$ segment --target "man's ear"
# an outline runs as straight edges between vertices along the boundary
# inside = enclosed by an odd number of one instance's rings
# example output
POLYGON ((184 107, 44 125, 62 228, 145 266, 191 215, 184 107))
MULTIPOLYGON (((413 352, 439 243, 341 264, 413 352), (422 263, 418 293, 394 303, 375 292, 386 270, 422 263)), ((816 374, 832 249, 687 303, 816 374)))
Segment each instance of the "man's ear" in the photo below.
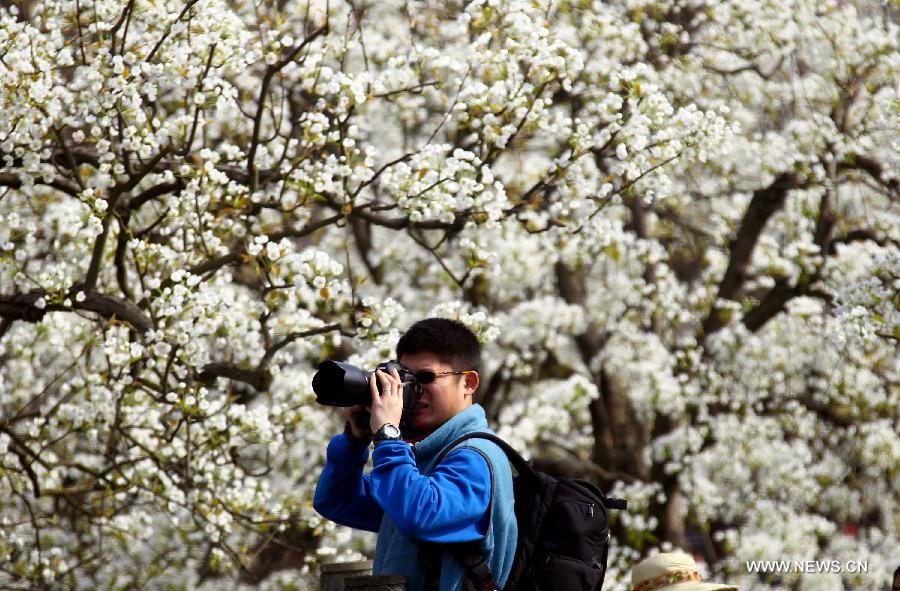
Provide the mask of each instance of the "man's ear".
POLYGON ((471 371, 464 375, 465 379, 465 384, 466 394, 473 395, 477 388, 480 382, 478 381, 480 380, 479 375, 477 371, 471 371))

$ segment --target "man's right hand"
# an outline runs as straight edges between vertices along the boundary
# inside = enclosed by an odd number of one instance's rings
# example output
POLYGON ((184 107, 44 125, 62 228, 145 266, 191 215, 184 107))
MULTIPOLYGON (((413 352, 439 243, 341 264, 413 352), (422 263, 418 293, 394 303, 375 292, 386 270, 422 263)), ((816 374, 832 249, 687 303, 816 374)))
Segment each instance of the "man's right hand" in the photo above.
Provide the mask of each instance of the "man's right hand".
POLYGON ((342 412, 345 418, 349 423, 354 437, 361 440, 371 439, 372 433, 369 427, 362 428, 357 425, 354 419, 354 415, 367 412, 367 407, 363 405, 356 405, 354 406, 342 408, 342 412))

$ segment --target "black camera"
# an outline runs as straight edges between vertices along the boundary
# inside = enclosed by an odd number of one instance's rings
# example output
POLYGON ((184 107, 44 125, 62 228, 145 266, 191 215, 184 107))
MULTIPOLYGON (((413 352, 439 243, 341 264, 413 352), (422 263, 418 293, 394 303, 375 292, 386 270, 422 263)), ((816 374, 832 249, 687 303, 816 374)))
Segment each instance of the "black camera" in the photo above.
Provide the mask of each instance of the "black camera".
MULTIPOLYGON (((372 398, 369 381, 374 371, 366 371, 349 363, 327 360, 322 362, 313 378, 312 386, 319 404, 331 406, 346 407, 357 405, 370 406, 372 398)), ((377 365, 376 369, 388 374, 396 368, 402 382, 403 406, 403 418, 400 422, 404 422, 417 404, 422 391, 421 386, 415 379, 414 374, 394 360, 377 365)), ((353 418, 358 427, 368 427, 368 413, 359 413, 353 418)), ((382 390, 382 384, 378 380, 377 385, 379 394, 382 390)))

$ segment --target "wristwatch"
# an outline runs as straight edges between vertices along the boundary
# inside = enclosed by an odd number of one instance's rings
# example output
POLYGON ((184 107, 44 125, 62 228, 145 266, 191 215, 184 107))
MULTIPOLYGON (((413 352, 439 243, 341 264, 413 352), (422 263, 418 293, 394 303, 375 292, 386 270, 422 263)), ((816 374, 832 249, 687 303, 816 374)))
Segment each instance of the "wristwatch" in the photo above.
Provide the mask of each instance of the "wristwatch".
POLYGON ((398 427, 391 423, 385 423, 374 433, 372 440, 374 444, 378 443, 385 440, 401 440, 401 432, 398 427))

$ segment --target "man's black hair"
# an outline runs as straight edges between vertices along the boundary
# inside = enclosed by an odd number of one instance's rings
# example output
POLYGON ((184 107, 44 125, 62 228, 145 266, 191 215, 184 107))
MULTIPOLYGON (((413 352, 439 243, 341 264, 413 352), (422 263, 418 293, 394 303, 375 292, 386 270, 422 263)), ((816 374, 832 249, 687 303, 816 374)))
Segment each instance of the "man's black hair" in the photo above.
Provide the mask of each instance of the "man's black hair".
POLYGON ((414 323, 399 340, 396 347, 398 359, 407 354, 432 353, 442 362, 449 365, 456 371, 472 370, 479 371, 481 362, 480 345, 474 333, 462 323, 444 318, 427 318, 414 323))

